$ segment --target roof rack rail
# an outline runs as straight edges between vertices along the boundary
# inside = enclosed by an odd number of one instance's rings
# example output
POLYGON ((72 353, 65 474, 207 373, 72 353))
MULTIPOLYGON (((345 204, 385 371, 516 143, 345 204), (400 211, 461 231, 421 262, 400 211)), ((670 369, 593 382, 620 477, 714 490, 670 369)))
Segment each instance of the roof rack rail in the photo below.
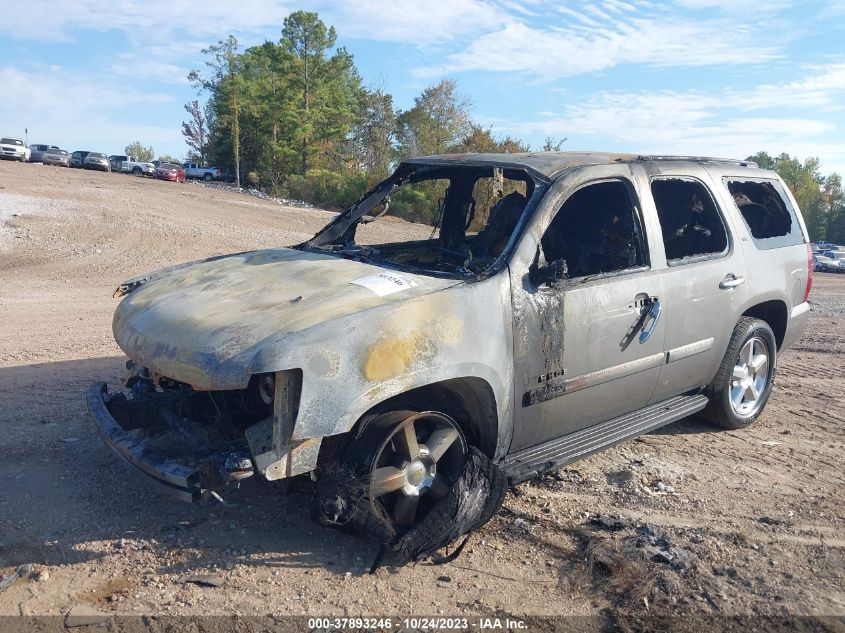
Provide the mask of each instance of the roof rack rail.
POLYGON ((745 160, 724 158, 697 156, 667 155, 638 155, 636 161, 689 161, 715 163, 730 163, 754 168, 758 167, 757 163, 749 160, 745 160))

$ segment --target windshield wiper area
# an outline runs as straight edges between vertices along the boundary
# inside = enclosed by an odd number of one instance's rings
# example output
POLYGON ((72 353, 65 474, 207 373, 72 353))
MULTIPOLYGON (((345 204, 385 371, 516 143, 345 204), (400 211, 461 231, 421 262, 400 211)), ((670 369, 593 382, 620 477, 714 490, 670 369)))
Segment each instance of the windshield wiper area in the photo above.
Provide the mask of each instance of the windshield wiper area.
POLYGON ((347 245, 329 244, 328 245, 312 246, 308 247, 310 250, 338 255, 345 258, 366 263, 374 263, 378 258, 378 250, 372 247, 353 244, 347 245))

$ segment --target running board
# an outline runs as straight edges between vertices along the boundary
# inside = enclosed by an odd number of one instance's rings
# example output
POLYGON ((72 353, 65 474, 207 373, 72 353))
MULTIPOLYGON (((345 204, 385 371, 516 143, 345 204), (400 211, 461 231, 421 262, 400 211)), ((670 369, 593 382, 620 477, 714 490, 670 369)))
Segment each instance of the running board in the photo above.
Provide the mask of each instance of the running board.
POLYGON ((525 481, 550 470, 568 464, 615 445, 681 419, 703 409, 708 404, 708 398, 703 394, 677 396, 649 406, 639 410, 514 453, 506 457, 502 463, 502 468, 512 485, 525 481))

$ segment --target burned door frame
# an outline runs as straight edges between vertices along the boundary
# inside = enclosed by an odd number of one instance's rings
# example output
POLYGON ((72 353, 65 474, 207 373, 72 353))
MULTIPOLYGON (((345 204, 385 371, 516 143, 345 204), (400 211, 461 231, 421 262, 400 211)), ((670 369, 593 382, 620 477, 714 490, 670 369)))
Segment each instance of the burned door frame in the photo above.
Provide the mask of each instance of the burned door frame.
POLYGON ((661 270, 655 268, 651 255, 659 245, 660 233, 654 217, 643 209, 642 180, 635 175, 635 166, 623 163, 574 169, 568 172, 553 184, 517 248, 510 267, 511 287, 514 309, 514 426, 510 452, 538 444, 645 406, 652 394, 665 358, 663 347, 663 329, 659 322, 641 344, 638 340, 639 332, 646 326, 647 303, 662 296, 661 270), (648 264, 614 272, 563 281, 553 287, 545 287, 532 281, 532 269, 541 251, 541 239, 557 213, 572 195, 590 185, 609 181, 622 181, 628 189, 639 217, 648 264))

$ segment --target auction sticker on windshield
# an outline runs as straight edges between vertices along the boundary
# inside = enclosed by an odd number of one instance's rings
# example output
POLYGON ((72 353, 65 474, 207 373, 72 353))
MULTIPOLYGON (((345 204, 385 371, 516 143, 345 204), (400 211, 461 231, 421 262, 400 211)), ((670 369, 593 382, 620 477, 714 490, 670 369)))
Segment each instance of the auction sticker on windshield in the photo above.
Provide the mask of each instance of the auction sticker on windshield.
POLYGON ((417 286, 417 283, 399 274, 385 271, 370 276, 355 280, 350 283, 364 287, 370 290, 379 296, 385 296, 417 286))

